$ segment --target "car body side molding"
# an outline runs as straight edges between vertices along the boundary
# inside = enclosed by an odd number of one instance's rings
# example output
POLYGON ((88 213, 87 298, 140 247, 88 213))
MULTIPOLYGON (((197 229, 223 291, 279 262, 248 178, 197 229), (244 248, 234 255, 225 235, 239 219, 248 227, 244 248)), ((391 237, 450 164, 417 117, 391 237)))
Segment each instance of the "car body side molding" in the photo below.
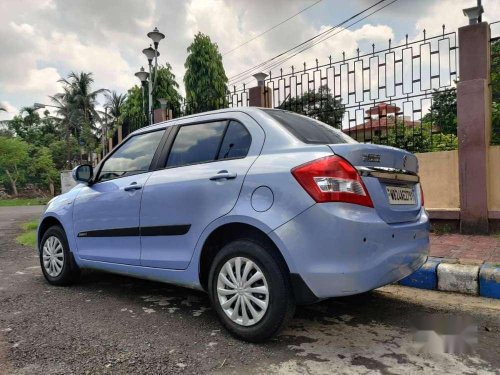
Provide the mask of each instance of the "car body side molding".
POLYGON ((120 237, 143 236, 166 236, 183 235, 187 234, 191 226, 192 225, 170 225, 168 226, 138 227, 128 228, 119 228, 100 230, 83 231, 78 233, 78 237, 120 237))

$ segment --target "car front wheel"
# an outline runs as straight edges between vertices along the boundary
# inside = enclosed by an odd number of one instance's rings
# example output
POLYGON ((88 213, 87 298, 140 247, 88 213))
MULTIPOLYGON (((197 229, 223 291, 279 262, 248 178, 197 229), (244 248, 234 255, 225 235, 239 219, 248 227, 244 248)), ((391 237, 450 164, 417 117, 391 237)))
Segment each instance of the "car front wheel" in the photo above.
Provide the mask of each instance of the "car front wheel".
POLYGON ((264 244, 248 239, 240 239, 232 242, 224 246, 216 256, 212 264, 209 277, 209 292, 211 301, 218 316, 222 323, 233 335, 244 340, 252 342, 261 342, 267 340, 278 333, 286 324, 293 314, 294 310, 294 303, 288 276, 285 268, 278 259, 274 257, 270 248, 264 244))
POLYGON ((44 234, 40 243, 40 264, 45 278, 50 284, 59 286, 72 284, 79 277, 79 270, 72 258, 64 230, 59 226, 51 226, 44 234))

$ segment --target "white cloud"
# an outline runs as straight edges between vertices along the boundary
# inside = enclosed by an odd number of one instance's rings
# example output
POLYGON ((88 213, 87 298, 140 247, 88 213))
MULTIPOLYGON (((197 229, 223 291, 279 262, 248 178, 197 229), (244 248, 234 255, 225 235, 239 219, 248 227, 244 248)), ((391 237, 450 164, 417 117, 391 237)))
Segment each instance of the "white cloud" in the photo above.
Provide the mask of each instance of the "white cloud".
POLYGON ((10 22, 10 26, 13 28, 16 33, 24 33, 29 35, 33 35, 34 33, 34 27, 31 25, 26 23, 18 24, 14 22, 10 22))
POLYGON ((18 112, 18 108, 14 106, 10 103, 7 101, 0 101, 0 105, 8 111, 4 112, 6 111, 0 111, 0 121, 12 119, 17 112, 18 112))
MULTIPOLYGON (((256 0, 252 1, 206 0, 169 1, 151 0, 71 0, 18 0, 0 2, 0 48, 2 55, 0 62, 0 100, 7 100, 17 108, 39 101, 44 102, 59 89, 58 79, 73 71, 90 71, 94 73, 95 88, 104 87, 124 91, 138 82, 133 74, 147 62, 140 51, 151 43, 145 34, 156 26, 167 35, 160 45, 160 63, 170 62, 182 89, 186 50, 198 30, 207 34, 219 45, 220 52, 227 51, 255 36, 305 7, 304 0, 256 0)), ((285 72, 293 64, 298 69, 305 60, 310 67, 318 57, 320 63, 325 63, 331 54, 336 61, 345 53, 351 57, 359 46, 364 52, 374 42, 377 46, 386 45, 388 38, 400 40, 407 31, 413 38, 427 28, 428 34, 441 32, 441 26, 444 22, 449 30, 455 30, 468 22, 461 9, 475 4, 472 0, 420 0, 409 5, 401 1, 357 25, 304 52, 283 64, 285 72), (410 6, 416 14, 407 14, 410 6)), ((329 0, 321 3, 272 31, 228 55, 223 59, 227 75, 232 76, 269 58, 315 35, 352 14, 372 4, 372 0, 353 0, 349 2, 329 0)), ((484 1, 485 19, 490 21, 500 19, 500 1, 484 1)))
POLYGON ((57 81, 61 78, 59 74, 55 68, 49 67, 48 68, 38 69, 31 69, 24 73, 24 75, 17 80, 6 85, 7 91, 36 92, 50 92, 54 93, 60 91, 60 85, 57 81))

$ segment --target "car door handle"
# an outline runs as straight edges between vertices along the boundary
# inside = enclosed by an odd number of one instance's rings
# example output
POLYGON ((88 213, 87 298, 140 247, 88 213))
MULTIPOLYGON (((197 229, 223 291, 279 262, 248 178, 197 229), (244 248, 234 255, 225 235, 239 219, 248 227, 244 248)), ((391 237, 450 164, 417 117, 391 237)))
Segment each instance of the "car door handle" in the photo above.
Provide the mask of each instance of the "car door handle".
POLYGON ((209 178, 213 181, 224 179, 234 179, 238 176, 237 175, 236 173, 231 173, 226 170, 221 170, 223 171, 220 171, 215 175, 209 178))
POLYGON ((131 191, 138 190, 142 189, 142 186, 137 184, 135 181, 134 183, 132 183, 128 186, 124 188, 124 191, 131 191))

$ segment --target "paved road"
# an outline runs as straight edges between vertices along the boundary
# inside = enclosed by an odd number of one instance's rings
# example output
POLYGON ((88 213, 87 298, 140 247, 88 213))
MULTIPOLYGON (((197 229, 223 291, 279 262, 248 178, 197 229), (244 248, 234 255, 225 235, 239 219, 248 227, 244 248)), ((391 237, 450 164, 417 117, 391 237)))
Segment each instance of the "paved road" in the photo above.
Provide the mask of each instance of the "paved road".
POLYGON ((233 339, 218 324, 205 294, 168 285, 97 273, 87 273, 80 284, 72 287, 50 287, 43 279, 34 250, 16 245, 13 238, 21 222, 38 215, 40 208, 0 208, 0 372, 11 374, 151 373, 221 373, 225 374, 272 373, 356 374, 375 373, 387 374, 398 373, 498 373, 500 366, 500 301, 391 286, 360 296, 329 300, 315 305, 299 308, 289 328, 273 341, 263 345, 252 345, 233 339), (411 323, 422 316, 428 321, 430 317, 443 316, 448 320, 458 317, 469 318, 477 327, 478 344, 474 353, 468 355, 434 354, 421 353, 412 338, 411 323))

